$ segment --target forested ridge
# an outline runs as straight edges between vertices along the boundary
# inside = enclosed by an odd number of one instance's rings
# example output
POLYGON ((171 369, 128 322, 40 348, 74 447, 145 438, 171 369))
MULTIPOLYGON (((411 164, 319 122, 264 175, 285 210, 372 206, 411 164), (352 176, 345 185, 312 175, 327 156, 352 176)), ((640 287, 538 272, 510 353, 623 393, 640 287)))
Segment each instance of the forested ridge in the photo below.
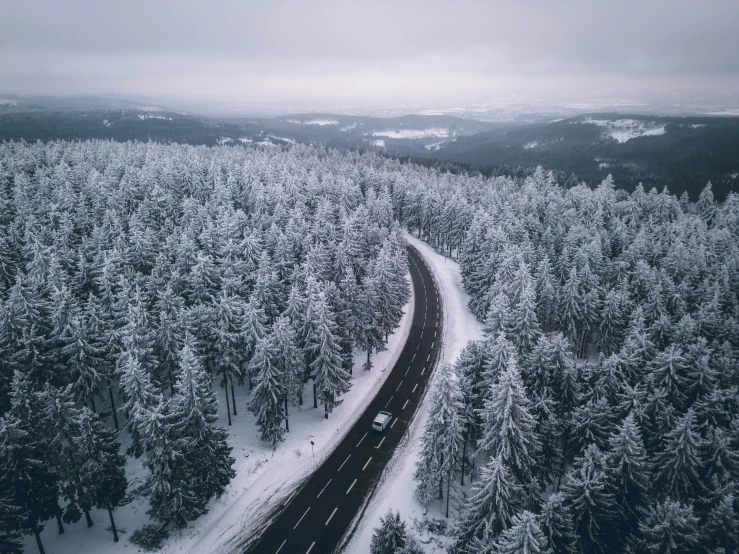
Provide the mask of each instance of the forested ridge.
POLYGON ((410 293, 404 242, 394 219, 389 189, 375 174, 383 159, 298 146, 289 151, 93 141, 0 144, 0 543, 1 552, 20 552, 19 534, 35 534, 41 551, 40 530, 55 517, 60 530, 84 516, 91 526, 91 508, 107 509, 115 541, 114 508, 140 494, 149 498, 148 516, 159 525, 138 534, 139 541, 153 541, 161 526, 182 527, 208 510, 208 501, 221 495, 234 475, 227 430, 216 425, 217 413, 228 412, 228 422, 246 407, 254 413, 261 439, 277 446, 289 429, 290 406, 320 403, 327 419, 351 386, 354 350, 367 351, 365 370, 399 322, 410 293), (126 456, 141 458, 149 474, 135 489, 126 481, 126 456), (235 386, 250 388, 249 406, 236 406, 235 386), (220 407, 215 387, 226 388, 220 407))
MULTIPOLYGON (((485 340, 468 343, 454 366, 441 367, 432 393, 416 476, 418 497, 423 503, 437 497, 448 509, 451 480, 462 486, 471 475, 474 486, 458 500, 459 514, 451 529, 453 553, 659 553, 736 552, 739 547, 737 485, 739 454, 738 356, 739 336, 739 196, 733 194, 717 205, 708 184, 695 204, 664 191, 616 191, 610 177, 594 190, 581 185, 566 190, 539 169, 523 181, 498 178, 481 182, 469 178, 443 176, 396 190, 396 209, 408 226, 441 251, 458 256, 471 311, 485 324, 485 340)), ((398 522, 387 516, 375 537, 398 536, 398 522)), ((400 552, 401 541, 372 552, 400 552)))

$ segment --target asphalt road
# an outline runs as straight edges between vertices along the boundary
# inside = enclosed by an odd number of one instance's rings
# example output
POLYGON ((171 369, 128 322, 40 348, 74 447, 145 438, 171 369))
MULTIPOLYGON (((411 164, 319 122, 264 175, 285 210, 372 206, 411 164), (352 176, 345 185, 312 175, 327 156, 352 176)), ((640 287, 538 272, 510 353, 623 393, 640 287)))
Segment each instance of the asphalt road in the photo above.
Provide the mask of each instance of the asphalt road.
POLYGON ((267 525, 248 539, 247 553, 262 554, 322 554, 334 552, 365 500, 376 484, 384 468, 407 429, 416 410, 422 399, 439 351, 441 339, 441 307, 435 283, 429 270, 415 249, 408 247, 409 263, 415 299, 415 306, 410 334, 398 360, 374 399, 333 452, 299 488, 279 506, 267 525), (371 425, 376 414, 381 410, 388 411, 394 416, 391 425, 382 434, 372 430, 371 425))

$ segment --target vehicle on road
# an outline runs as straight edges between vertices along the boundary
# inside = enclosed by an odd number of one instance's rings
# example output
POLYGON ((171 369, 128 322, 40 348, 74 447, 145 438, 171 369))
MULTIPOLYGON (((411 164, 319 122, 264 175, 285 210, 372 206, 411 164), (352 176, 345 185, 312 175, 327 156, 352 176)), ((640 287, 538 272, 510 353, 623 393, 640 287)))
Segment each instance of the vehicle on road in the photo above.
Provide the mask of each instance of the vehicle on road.
POLYGON ((374 419, 372 426, 373 430, 381 432, 385 430, 390 423, 392 419, 392 414, 384 411, 380 411, 374 419))

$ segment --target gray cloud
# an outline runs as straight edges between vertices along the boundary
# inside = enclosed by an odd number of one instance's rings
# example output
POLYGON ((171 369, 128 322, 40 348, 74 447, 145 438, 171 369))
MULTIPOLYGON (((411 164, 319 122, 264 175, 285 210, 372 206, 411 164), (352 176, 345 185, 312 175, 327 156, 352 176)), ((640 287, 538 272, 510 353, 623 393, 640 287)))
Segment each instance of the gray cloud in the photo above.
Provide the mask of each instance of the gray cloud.
POLYGON ((653 0, 606 2, 597 0, 441 1, 229 1, 5 0, 0 6, 0 91, 44 94, 101 92, 232 100, 363 97, 388 99, 427 96, 468 98, 520 93, 542 97, 632 93, 646 94, 687 91, 736 95, 739 88, 739 2, 718 0, 703 1, 653 0))

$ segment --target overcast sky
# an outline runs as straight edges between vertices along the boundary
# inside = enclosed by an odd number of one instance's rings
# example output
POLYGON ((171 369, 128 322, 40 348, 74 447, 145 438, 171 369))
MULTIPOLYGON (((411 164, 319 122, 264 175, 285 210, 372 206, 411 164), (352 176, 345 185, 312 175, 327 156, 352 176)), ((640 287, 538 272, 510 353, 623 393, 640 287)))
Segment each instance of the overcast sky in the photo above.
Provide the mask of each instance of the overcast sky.
POLYGON ((108 93, 227 102, 326 100, 368 102, 433 100, 477 102, 515 96, 543 102, 578 102, 584 99, 682 99, 695 96, 720 97, 739 105, 739 0, 617 0, 416 1, 412 0, 275 1, 1 0, 0 5, 0 92, 42 94, 108 93))

